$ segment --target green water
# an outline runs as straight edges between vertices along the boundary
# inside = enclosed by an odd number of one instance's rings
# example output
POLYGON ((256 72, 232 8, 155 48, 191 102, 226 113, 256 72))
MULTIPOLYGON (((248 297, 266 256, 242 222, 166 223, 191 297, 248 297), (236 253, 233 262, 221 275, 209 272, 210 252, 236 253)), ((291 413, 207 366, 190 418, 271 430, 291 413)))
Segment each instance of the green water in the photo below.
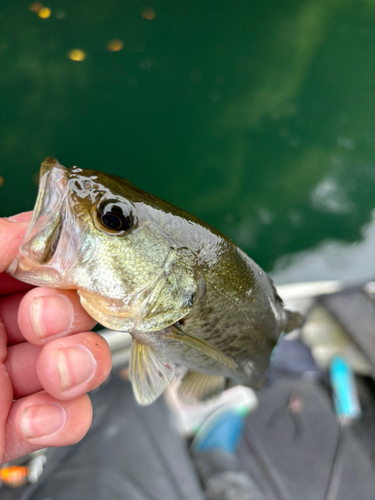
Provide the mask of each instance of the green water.
MULTIPOLYGON (((0 189, 0 216, 32 209, 37 190, 36 177, 41 160, 52 154, 64 165, 98 169, 128 178, 138 186, 188 210, 225 232, 267 270, 286 267, 303 252, 312 252, 316 257, 327 242, 342 242, 333 247, 338 257, 349 248, 350 260, 336 273, 327 266, 315 276, 313 263, 309 278, 345 277, 360 260, 363 268, 358 275, 374 272, 375 252, 371 252, 371 231, 363 232, 370 223, 375 197, 375 0, 240 1, 236 0, 83 1, 57 0, 47 2, 53 14, 44 20, 29 10, 30 1, 2 1, 0 5, 0 174, 4 181, 0 189), (87 56, 81 63, 68 60, 68 50, 80 47, 87 56), (105 48, 109 40, 120 38, 125 47, 116 53, 105 48), (145 8, 155 9, 152 21, 141 16, 145 8), (355 250, 366 235, 368 242, 365 253, 355 250)), ((292 279, 305 279, 304 265, 292 279)))

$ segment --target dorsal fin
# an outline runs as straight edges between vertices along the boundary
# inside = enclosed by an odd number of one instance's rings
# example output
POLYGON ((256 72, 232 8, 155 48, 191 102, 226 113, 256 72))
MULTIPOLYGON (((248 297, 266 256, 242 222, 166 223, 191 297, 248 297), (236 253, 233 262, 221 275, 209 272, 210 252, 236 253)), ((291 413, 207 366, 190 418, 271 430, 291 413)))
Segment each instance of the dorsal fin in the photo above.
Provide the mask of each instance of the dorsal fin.
POLYGON ((166 389, 174 377, 175 369, 175 365, 169 362, 163 361, 158 353, 152 348, 144 344, 133 338, 131 349, 131 356, 129 370, 129 378, 132 383, 133 392, 138 403, 142 405, 149 405, 166 389))

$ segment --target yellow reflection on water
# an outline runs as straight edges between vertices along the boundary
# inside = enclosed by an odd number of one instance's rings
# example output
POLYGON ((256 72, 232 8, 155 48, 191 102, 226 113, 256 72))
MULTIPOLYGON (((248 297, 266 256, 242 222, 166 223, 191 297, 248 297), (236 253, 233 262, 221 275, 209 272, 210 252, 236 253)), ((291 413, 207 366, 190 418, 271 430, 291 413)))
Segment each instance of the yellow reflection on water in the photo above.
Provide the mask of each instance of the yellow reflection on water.
POLYGON ((112 39, 114 40, 110 40, 107 44, 107 49, 110 51, 119 51, 123 49, 124 45, 123 41, 120 39, 112 39))
POLYGON ((86 55, 84 51, 80 49, 73 49, 68 52, 68 57, 70 60, 79 62, 84 60, 86 57, 86 55))
POLYGON ((0 177, 0 185, 1 187, 4 183, 4 179, 1 175, 0 177))
POLYGON ((47 7, 43 7, 39 10, 38 10, 37 14, 40 18, 45 19, 49 18, 51 15, 51 9, 50 9, 47 7))
POLYGON ((142 17, 148 20, 151 20, 155 19, 156 15, 155 10, 152 8, 145 8, 141 13, 142 17))

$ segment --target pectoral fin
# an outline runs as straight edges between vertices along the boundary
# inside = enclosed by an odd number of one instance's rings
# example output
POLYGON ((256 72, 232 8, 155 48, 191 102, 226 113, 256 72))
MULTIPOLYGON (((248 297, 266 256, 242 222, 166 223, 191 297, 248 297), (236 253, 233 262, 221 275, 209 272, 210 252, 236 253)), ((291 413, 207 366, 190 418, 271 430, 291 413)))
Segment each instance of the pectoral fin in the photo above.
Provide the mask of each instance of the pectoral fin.
POLYGON ((129 370, 129 379, 131 380, 134 394, 138 403, 142 405, 149 405, 166 389, 174 377, 175 369, 175 365, 171 363, 162 360, 157 352, 152 348, 142 343, 135 339, 132 339, 131 356, 129 370))
POLYGON ((184 343, 189 346, 194 348, 202 352, 213 359, 225 365, 234 370, 237 368, 236 363, 228 356, 223 353, 218 349, 211 344, 202 339, 193 336, 182 331, 180 327, 174 324, 171 328, 171 334, 169 337, 184 343))
POLYGON ((199 402, 208 400, 221 394, 221 393, 225 387, 225 378, 221 376, 216 376, 205 374, 191 370, 189 370, 184 376, 178 389, 178 394, 181 401, 187 404, 195 404, 199 402))

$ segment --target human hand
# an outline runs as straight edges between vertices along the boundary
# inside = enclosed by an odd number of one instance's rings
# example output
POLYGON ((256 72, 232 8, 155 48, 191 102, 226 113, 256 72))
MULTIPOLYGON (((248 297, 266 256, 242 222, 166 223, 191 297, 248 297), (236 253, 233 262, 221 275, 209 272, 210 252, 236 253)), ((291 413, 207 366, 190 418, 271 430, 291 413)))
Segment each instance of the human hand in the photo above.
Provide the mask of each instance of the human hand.
POLYGON ((99 386, 107 377, 111 368, 111 357, 108 345, 102 337, 89 331, 96 323, 81 307, 77 292, 43 288, 34 288, 16 280, 3 272, 16 256, 31 217, 31 212, 14 216, 16 220, 0 219, 0 464, 9 461, 41 448, 63 446, 74 444, 83 438, 90 426, 92 418, 92 408, 87 392, 99 386))

